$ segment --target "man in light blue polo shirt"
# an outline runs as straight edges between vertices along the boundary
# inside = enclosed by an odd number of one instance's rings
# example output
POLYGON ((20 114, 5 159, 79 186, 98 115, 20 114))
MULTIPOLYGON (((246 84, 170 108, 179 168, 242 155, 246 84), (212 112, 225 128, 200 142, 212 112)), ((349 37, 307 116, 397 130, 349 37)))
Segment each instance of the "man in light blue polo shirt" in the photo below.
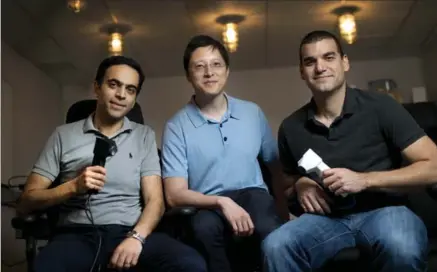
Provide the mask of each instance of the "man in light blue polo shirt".
POLYGON ((195 94, 189 103, 167 122, 164 132, 162 145, 163 173, 166 197, 170 206, 193 206, 200 209, 192 218, 192 226, 198 250, 204 255, 208 263, 208 270, 212 272, 218 271, 223 272, 231 271, 230 263, 226 256, 226 241, 233 236, 250 236, 250 240, 255 240, 259 242, 282 223, 278 215, 273 198, 269 192, 263 178, 257 158, 260 157, 272 171, 273 178, 272 187, 279 190, 277 145, 267 121, 261 109, 254 103, 234 98, 224 93, 224 88, 229 72, 229 56, 223 44, 208 36, 200 35, 192 38, 186 48, 184 58, 184 67, 188 81, 192 84, 195 94))

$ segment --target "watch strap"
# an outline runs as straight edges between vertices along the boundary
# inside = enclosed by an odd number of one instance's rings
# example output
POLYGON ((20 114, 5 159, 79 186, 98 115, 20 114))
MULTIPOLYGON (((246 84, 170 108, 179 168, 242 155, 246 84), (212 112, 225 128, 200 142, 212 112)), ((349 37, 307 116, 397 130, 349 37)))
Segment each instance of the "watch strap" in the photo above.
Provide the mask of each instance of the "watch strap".
POLYGON ((133 230, 132 230, 127 233, 127 237, 128 237, 136 239, 142 243, 140 244, 144 244, 145 242, 145 238, 140 235, 137 231, 133 230))

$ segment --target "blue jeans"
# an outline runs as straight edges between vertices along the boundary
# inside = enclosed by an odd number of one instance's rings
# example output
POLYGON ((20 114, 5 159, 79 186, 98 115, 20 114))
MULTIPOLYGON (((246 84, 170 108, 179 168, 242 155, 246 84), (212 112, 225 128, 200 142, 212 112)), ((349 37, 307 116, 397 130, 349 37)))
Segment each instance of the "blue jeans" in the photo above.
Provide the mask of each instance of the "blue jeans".
POLYGON ((312 214, 304 214, 296 219, 288 222, 271 233, 262 243, 265 271, 271 272, 308 271, 321 268, 326 262, 337 254, 341 249, 358 246, 367 249, 370 253, 370 263, 372 271, 426 271, 427 261, 427 251, 428 243, 426 226, 414 213, 404 206, 391 206, 371 211, 353 214, 341 217, 330 217, 312 214))

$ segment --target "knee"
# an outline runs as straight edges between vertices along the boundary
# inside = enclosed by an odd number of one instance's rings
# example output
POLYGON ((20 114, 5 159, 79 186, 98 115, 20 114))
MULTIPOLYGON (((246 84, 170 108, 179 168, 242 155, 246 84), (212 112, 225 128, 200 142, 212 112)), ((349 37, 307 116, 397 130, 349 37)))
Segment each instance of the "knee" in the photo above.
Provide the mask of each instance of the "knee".
POLYGON ((194 237, 201 239, 205 239, 213 237, 217 235, 222 235, 224 228, 223 222, 219 216, 213 212, 209 211, 201 211, 192 218, 192 228, 194 237))
POLYGON ((280 221, 279 217, 275 218, 269 218, 260 223, 258 226, 255 226, 255 230, 259 235, 261 238, 261 240, 265 239, 267 236, 278 228, 280 227, 282 222, 280 221))
POLYGON ((207 267, 206 263, 203 258, 199 258, 201 257, 198 258, 189 260, 190 261, 185 262, 182 269, 178 271, 195 272, 205 272, 207 271, 207 267))
POLYGON ((392 230, 385 236, 380 238, 380 243, 384 251, 385 251, 389 258, 395 258, 409 263, 415 260, 425 258, 427 249, 427 237, 420 232, 415 233, 407 232, 403 232, 399 230, 392 230))
POLYGON ((280 257, 295 248, 297 244, 296 240, 288 236, 291 236, 281 228, 279 228, 268 235, 262 242, 261 247, 263 254, 266 258, 271 258, 280 257))
POLYGON ((399 217, 389 229, 381 234, 378 240, 381 245, 388 256, 407 262, 425 258, 428 244, 427 231, 423 222, 412 212, 406 208, 398 208, 397 210, 399 217))
POLYGON ((207 270, 207 265, 205 260, 201 256, 201 255, 196 253, 185 257, 181 262, 177 271, 188 272, 206 272, 207 270))

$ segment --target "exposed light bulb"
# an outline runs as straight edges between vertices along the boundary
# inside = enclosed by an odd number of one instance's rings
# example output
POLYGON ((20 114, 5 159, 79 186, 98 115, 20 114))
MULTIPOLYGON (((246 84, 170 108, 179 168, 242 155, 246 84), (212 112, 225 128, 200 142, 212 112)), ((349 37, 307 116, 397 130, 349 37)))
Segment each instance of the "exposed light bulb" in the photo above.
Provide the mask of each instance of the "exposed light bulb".
POLYGON ((346 13, 339 16, 338 22, 338 26, 340 31, 340 34, 347 43, 350 44, 354 43, 356 39, 357 35, 357 30, 356 23, 354 15, 350 13, 346 13))
POLYGON ((111 33, 110 37, 109 46, 109 52, 113 55, 121 55, 123 50, 123 45, 122 36, 120 33, 114 32, 115 33, 111 33))
POLYGON ((74 13, 78 13, 84 8, 85 4, 84 0, 69 0, 68 2, 68 6, 74 13))
POLYGON ((223 41, 229 52, 231 52, 231 53, 236 51, 238 46, 238 39, 237 24, 233 23, 226 23, 225 26, 223 33, 223 41))

